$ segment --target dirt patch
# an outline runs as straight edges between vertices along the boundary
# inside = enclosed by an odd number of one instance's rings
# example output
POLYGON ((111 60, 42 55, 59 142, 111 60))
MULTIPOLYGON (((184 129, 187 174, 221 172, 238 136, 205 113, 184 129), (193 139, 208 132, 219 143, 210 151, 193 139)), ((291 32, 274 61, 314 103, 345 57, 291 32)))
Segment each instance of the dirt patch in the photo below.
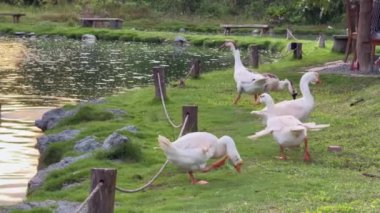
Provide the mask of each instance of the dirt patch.
POLYGON ((333 73, 358 77, 380 77, 380 72, 378 67, 377 69, 377 67, 373 69, 373 72, 364 73, 359 71, 360 70, 352 70, 351 67, 351 63, 346 63, 341 60, 337 61, 329 62, 319 67, 313 67, 306 70, 309 71, 313 71, 327 73, 333 73))
POLYGON ((13 69, 17 69, 18 67, 21 63, 26 54, 26 50, 27 50, 26 46, 22 43, 20 42, 16 42, 0 41, 0 69, 8 69, 6 70, 13 69))

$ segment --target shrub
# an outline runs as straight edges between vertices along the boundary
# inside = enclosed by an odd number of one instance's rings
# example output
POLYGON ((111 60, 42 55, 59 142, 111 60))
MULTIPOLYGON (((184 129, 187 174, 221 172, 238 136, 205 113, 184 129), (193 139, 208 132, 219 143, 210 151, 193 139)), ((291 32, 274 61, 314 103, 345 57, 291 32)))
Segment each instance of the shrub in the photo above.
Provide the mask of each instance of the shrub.
POLYGON ((60 125, 77 124, 82 122, 97 121, 103 121, 108 120, 113 118, 113 114, 110 112, 105 111, 97 109, 92 106, 88 105, 84 106, 82 106, 75 115, 67 118, 63 120, 60 124, 60 125))
POLYGON ((142 154, 140 146, 130 142, 127 143, 123 143, 108 151, 104 150, 98 151, 96 154, 96 158, 99 159, 105 159, 114 160, 119 159, 121 160, 132 161, 136 162, 142 159, 142 154))

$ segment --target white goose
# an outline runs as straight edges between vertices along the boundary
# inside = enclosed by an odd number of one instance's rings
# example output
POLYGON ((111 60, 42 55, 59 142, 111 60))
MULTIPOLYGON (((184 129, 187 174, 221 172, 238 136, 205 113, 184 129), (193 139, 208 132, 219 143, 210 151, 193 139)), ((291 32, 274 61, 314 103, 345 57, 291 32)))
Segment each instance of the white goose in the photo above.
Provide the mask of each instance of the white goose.
POLYGON ((237 104, 240 98, 242 93, 246 93, 254 96, 254 101, 256 101, 259 94, 265 91, 275 91, 282 90, 287 88, 289 92, 292 96, 294 100, 297 96, 297 92, 293 85, 290 81, 286 79, 281 81, 277 76, 268 73, 264 74, 257 73, 250 70, 246 68, 243 64, 241 60, 240 51, 236 47, 234 43, 230 41, 226 41, 220 48, 227 47, 232 51, 234 58, 234 79, 236 83, 237 88, 238 96, 234 99, 233 104, 237 104))
POLYGON ((188 173, 192 184, 207 184, 208 182, 203 180, 197 181, 193 175, 193 171, 199 171, 206 172, 221 167, 228 158, 239 173, 243 162, 238 152, 235 144, 232 138, 228 136, 224 136, 218 139, 215 135, 205 132, 194 132, 182 136, 172 143, 168 139, 163 136, 158 136, 158 141, 160 146, 165 153, 168 160, 188 173), (211 158, 220 158, 219 160, 208 166, 207 165, 207 161, 211 158))
MULTIPOLYGON (((295 100, 289 100, 280 102, 275 104, 271 104, 260 111, 266 114, 271 114, 279 116, 280 115, 291 115, 300 120, 300 121, 304 121, 308 118, 309 114, 313 111, 315 103, 314 102, 314 98, 311 93, 309 87, 309 83, 315 84, 316 83, 320 83, 319 74, 316 72, 307 72, 301 77, 300 84, 300 89, 303 96, 295 100)), ((258 115, 264 118, 265 121, 265 116, 261 113, 252 113, 258 115)))
POLYGON ((234 99, 233 104, 237 104, 240 98, 242 93, 246 93, 252 95, 254 95, 256 101, 258 94, 260 94, 264 91, 266 83, 266 77, 261 74, 249 71, 242 63, 240 56, 240 52, 239 50, 235 48, 235 44, 231 41, 227 41, 219 48, 228 47, 229 47, 233 54, 234 58, 234 79, 236 83, 237 89, 238 94, 236 98, 234 99))
POLYGON ((281 80, 275 75, 270 73, 263 73, 264 76, 267 77, 265 89, 265 91, 269 92, 270 91, 277 91, 287 89, 293 98, 294 99, 296 99, 297 94, 298 96, 297 90, 294 86, 293 82, 287 79, 281 80))
MULTIPOLYGON (((257 112, 261 114, 266 114, 267 118, 266 124, 267 124, 265 129, 255 133, 256 134, 247 137, 254 140, 259 137, 267 135, 272 134, 277 143, 280 145, 280 155, 279 159, 286 160, 287 158, 285 154, 284 149, 286 147, 296 146, 302 143, 302 140, 305 145, 304 158, 305 162, 310 160, 310 154, 308 145, 307 130, 312 130, 317 131, 330 126, 329 124, 322 124, 318 125, 314 123, 303 123, 293 116, 289 115, 278 116, 265 112, 257 112)), ((275 104, 274 103, 273 100, 269 94, 263 93, 259 98, 259 102, 264 103, 268 108, 275 104)))

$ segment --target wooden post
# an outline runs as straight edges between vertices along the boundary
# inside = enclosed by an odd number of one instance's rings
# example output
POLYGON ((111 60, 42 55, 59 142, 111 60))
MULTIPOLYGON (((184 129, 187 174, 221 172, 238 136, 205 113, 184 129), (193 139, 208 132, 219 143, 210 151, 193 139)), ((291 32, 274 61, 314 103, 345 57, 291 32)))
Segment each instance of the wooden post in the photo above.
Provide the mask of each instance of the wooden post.
POLYGON ((302 59, 302 43, 294 42, 292 42, 291 45, 291 50, 293 50, 293 58, 298 59, 302 59))
POLYGON ((188 118, 184 128, 183 135, 184 135, 191 132, 196 132, 198 131, 197 124, 197 120, 198 106, 183 106, 182 115, 182 121, 184 122, 187 115, 188 115, 188 118))
POLYGON ((166 99, 166 91, 165 80, 165 76, 164 69, 161 67, 153 67, 153 76, 155 88, 155 98, 157 99, 161 99, 161 89, 162 89, 163 98, 166 99), (160 79, 160 83, 159 85, 159 81, 160 79), (161 84, 161 87, 160 86, 161 84))
POLYGON ((251 54, 252 64, 253 68, 258 68, 259 66, 259 46, 257 45, 252 45, 251 48, 251 54))
POLYGON ((286 32, 286 39, 289 40, 293 39, 294 37, 291 30, 288 28, 286 30, 287 34, 286 32))
POLYGON ((195 58, 196 59, 193 59, 192 63, 191 74, 192 78, 199 78, 200 74, 200 62, 201 62, 200 60, 195 58))
POLYGON ((319 37, 318 42, 318 46, 321 48, 325 48, 325 35, 324 34, 320 34, 319 37))
POLYGON ((115 189, 117 170, 113 169, 101 168, 95 168, 91 170, 91 189, 90 193, 92 192, 99 182, 103 182, 103 184, 98 191, 88 202, 88 213, 114 213, 114 207, 115 189))

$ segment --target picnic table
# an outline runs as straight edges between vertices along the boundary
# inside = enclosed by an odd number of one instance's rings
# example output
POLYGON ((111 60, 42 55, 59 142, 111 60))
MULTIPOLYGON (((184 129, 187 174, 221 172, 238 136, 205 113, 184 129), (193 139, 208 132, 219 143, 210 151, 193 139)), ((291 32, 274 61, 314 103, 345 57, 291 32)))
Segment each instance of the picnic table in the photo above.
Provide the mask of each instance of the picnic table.
POLYGON ((240 25, 228 24, 221 24, 220 27, 223 28, 224 28, 224 35, 230 35, 232 27, 233 28, 251 28, 260 29, 260 35, 266 34, 270 34, 273 27, 269 25, 265 24, 244 24, 240 25))
POLYGON ((20 19, 21 16, 25 16, 25 14, 23 13, 0 13, 0 16, 12 16, 13 18, 13 23, 19 23, 20 19))
POLYGON ((80 22, 83 27, 104 27, 117 28, 121 28, 123 23, 123 19, 117 18, 80 18, 80 22))

